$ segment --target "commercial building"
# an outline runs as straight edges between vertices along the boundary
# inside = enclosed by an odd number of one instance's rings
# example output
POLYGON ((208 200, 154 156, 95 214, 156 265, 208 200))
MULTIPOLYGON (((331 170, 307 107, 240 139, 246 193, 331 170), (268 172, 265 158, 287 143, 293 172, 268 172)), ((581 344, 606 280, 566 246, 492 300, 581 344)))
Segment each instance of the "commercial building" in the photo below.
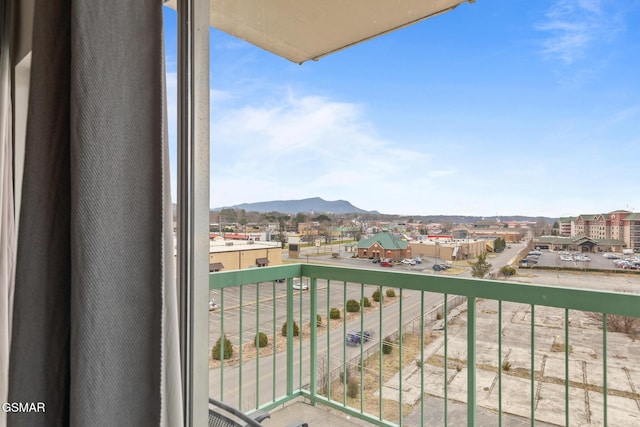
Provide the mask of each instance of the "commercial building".
POLYGON ((412 249, 408 242, 394 236, 387 231, 383 231, 370 238, 359 240, 357 248, 357 256, 360 258, 390 258, 397 261, 412 257, 412 249))
POLYGON ((210 272, 237 270, 241 269, 267 266, 282 265, 282 249, 279 242, 263 242, 226 240, 217 238, 210 241, 210 251, 209 258, 210 272))
POLYGON ((600 242, 604 247, 610 243, 619 247, 618 240, 623 247, 640 251, 640 213, 636 213, 624 210, 617 210, 608 213, 594 214, 582 214, 576 217, 568 217, 560 218, 560 228, 561 236, 574 238, 583 236, 600 242), (612 242, 606 243, 607 240, 612 242))

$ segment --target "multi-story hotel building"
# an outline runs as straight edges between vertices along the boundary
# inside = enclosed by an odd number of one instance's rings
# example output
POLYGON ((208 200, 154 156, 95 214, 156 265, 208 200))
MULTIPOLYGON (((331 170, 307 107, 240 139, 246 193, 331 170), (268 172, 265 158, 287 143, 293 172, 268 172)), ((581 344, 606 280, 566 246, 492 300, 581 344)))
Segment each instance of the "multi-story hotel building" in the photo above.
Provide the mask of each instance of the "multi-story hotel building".
POLYGON ((600 214, 582 214, 576 217, 566 217, 560 218, 560 230, 562 236, 569 237, 585 236, 593 239, 602 240, 606 239, 619 240, 624 242, 626 247, 636 250, 640 250, 640 213, 636 213, 624 210, 617 210, 612 212, 600 214))

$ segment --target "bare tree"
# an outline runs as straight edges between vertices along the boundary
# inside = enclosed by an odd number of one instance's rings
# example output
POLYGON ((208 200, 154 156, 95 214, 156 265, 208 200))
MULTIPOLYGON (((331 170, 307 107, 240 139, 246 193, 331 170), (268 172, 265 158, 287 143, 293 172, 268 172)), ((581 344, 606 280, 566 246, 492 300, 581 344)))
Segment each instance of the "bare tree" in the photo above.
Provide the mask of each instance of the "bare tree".
POLYGON ((330 374, 327 368, 326 355, 320 355, 317 360, 318 369, 317 378, 318 392, 322 395, 328 395, 328 391, 330 383, 330 374))

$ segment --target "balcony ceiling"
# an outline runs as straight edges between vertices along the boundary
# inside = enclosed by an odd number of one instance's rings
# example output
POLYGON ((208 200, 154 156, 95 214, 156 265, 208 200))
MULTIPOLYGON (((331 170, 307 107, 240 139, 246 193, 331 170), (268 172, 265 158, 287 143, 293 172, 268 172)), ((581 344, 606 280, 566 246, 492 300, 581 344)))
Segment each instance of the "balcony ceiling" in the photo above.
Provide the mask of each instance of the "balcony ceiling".
MULTIPOLYGON (((361 42, 451 10, 468 0, 268 0, 210 0, 210 24, 215 28, 253 44, 296 63, 314 60, 361 42)), ((167 5, 175 9, 177 0, 168 0, 167 5)))

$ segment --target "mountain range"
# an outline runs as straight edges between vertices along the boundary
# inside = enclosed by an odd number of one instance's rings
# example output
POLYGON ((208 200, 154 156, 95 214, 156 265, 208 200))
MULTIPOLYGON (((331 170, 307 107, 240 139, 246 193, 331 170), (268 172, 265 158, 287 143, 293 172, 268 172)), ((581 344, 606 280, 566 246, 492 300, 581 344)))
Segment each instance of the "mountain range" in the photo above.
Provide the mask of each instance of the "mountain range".
POLYGON ((242 209, 249 211, 265 213, 270 212, 279 212, 288 214, 305 213, 333 213, 337 214, 358 213, 365 213, 378 214, 378 211, 367 211, 359 208, 344 200, 328 201, 318 197, 314 197, 297 200, 283 200, 247 203, 232 206, 228 206, 214 209, 215 212, 225 208, 238 209, 242 209))

